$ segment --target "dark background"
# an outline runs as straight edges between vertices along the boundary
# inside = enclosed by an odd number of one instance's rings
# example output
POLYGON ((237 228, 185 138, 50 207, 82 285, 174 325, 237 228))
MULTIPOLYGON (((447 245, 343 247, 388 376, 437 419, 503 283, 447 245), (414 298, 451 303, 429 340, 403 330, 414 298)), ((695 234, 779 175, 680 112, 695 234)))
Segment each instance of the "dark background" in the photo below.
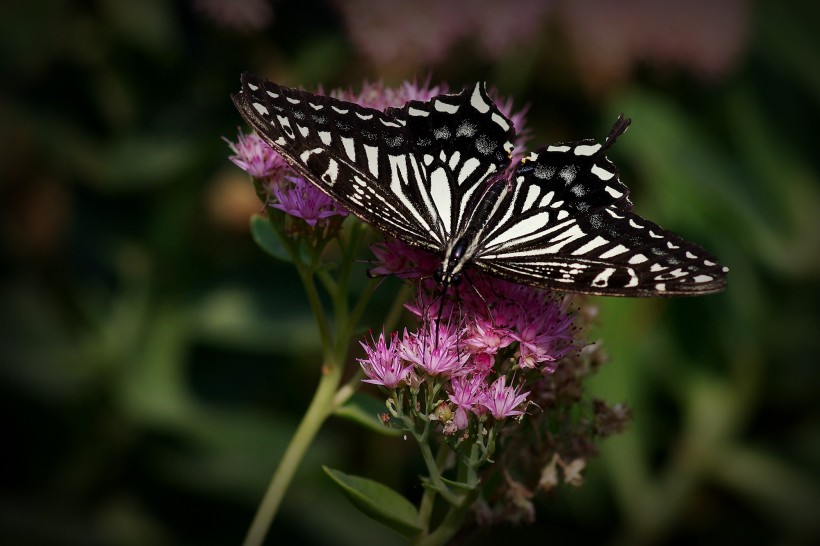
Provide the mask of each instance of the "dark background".
MULTIPOLYGON (((816 1, 527 1, 316 2, 107 0, 76 2, 28 0, 0 4, 0 276, 0 542, 4 544, 238 544, 316 382, 320 355, 311 317, 292 269, 265 256, 251 241, 247 218, 260 209, 245 175, 228 162, 224 136, 233 138, 241 120, 228 98, 246 69, 290 85, 359 88, 365 79, 395 85, 418 76, 459 88, 481 78, 529 109, 532 144, 603 136, 620 111, 633 118, 633 127, 612 152, 641 214, 705 246, 731 267, 728 290, 720 295, 684 300, 597 299, 601 310, 595 336, 602 338, 612 360, 589 386, 597 396, 631 405, 635 417, 627 433, 603 443, 601 457, 590 462, 585 486, 539 499, 536 526, 495 528, 477 536, 475 544, 493 544, 503 539, 555 544, 810 544, 820 540, 820 297, 820 155, 820 20, 816 1)), ((383 481, 418 501, 419 456, 412 443, 377 436, 331 418, 305 461, 272 531, 277 543, 358 545, 396 543, 397 537, 357 513, 321 472, 320 463, 383 481)), ((378 316, 397 284, 385 284, 366 327, 379 328, 378 316)))

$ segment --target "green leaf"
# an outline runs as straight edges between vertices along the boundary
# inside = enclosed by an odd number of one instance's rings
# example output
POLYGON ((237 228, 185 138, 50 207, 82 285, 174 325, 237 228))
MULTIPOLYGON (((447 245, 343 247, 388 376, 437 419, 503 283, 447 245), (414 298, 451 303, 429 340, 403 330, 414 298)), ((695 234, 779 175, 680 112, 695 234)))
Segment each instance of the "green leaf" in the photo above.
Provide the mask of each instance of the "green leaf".
POLYGON ((349 420, 359 424, 373 431, 390 436, 397 436, 403 433, 402 429, 387 427, 378 416, 386 411, 384 402, 374 397, 360 393, 356 393, 343 405, 335 411, 335 415, 349 420))
POLYGON ((392 489, 380 483, 365 478, 348 475, 342 472, 323 466, 326 473, 341 487, 343 492, 356 507, 368 516, 407 537, 411 538, 420 533, 421 529, 417 525, 418 515, 415 506, 404 497, 392 489))
POLYGON ((280 236, 270 223, 268 219, 261 215, 255 213, 250 220, 250 226, 251 234, 255 242, 266 252, 270 255, 278 259, 288 262, 292 261, 280 236))

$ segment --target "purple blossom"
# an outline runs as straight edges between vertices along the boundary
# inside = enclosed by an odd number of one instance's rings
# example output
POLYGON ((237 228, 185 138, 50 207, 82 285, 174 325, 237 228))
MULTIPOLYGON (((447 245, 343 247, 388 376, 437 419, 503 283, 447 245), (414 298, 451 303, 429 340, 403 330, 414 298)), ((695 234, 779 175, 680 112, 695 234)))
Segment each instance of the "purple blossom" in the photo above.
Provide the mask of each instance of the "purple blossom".
POLYGON ((485 396, 486 385, 485 380, 486 375, 476 374, 472 374, 453 377, 451 380, 451 392, 448 399, 459 408, 468 411, 472 411, 478 413, 483 413, 483 406, 480 405, 485 396))
POLYGON ((565 305, 570 300, 564 300, 564 304, 552 299, 542 299, 531 303, 529 313, 520 313, 517 318, 516 331, 511 336, 519 342, 519 366, 523 368, 532 368, 540 363, 549 362, 544 371, 549 372, 554 371, 554 362, 569 352, 572 347, 572 328, 574 317, 565 311, 565 305))
POLYGON ((395 388, 405 380, 412 370, 413 366, 404 364, 399 354, 399 345, 396 334, 392 335, 389 345, 385 340, 384 332, 382 332, 377 340, 373 340, 371 334, 371 344, 360 342, 366 353, 367 358, 357 359, 368 378, 364 382, 380 385, 389 388, 395 388))
POLYGON ((520 393, 521 385, 515 387, 511 385, 506 387, 506 376, 501 376, 487 389, 485 398, 480 402, 492 415, 497 420, 512 416, 520 415, 524 413, 522 410, 517 409, 526 399, 530 392, 520 393))
POLYGON ((244 134, 239 129, 236 144, 224 138, 234 155, 228 157, 232 162, 255 178, 261 179, 277 175, 290 168, 283 158, 255 133, 244 134))
POLYGON ((492 321, 480 316, 476 316, 466 330, 466 334, 464 338, 464 342, 469 351, 473 353, 485 353, 491 355, 495 355, 499 349, 509 346, 514 340, 509 330, 505 328, 496 326, 492 321))
POLYGON ((469 355, 459 351, 459 336, 457 330, 451 326, 449 321, 440 320, 436 323, 431 322, 420 332, 410 334, 405 330, 401 344, 401 354, 402 358, 414 364, 431 376, 438 376, 451 377, 460 373, 469 355))
POLYGON ((358 94, 350 90, 336 90, 331 92, 330 96, 343 100, 356 103, 362 106, 382 110, 391 107, 401 107, 410 100, 426 101, 431 98, 448 92, 448 87, 444 85, 431 86, 429 78, 421 83, 414 81, 406 81, 396 88, 385 87, 382 82, 371 83, 366 81, 358 94))
POLYGON ((270 192, 275 201, 270 206, 302 219, 311 227, 315 227, 319 222, 336 215, 346 216, 347 212, 334 201, 315 186, 300 177, 294 176, 270 185, 270 192))

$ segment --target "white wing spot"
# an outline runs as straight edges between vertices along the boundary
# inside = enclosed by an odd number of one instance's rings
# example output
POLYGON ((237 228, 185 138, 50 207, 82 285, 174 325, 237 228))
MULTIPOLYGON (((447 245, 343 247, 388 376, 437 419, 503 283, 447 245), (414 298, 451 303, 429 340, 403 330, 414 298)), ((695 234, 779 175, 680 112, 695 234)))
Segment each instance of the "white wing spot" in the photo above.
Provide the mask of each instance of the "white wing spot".
POLYGON ((716 265, 716 263, 709 260, 704 260, 703 264, 704 263, 707 266, 712 266, 716 265))
POLYGON ((497 113, 492 113, 492 120, 498 125, 505 131, 509 131, 510 127, 509 123, 505 120, 503 116, 502 116, 497 113))
POLYGON ((608 259, 616 256, 628 251, 628 248, 622 245, 618 244, 618 245, 609 250, 603 254, 600 255, 600 258, 604 259, 608 259))
POLYGON ((274 99, 279 97, 279 94, 273 92, 269 90, 266 90, 267 94, 274 99))
POLYGON ((446 234, 451 232, 451 199, 450 188, 447 175, 444 169, 440 167, 431 173, 430 178, 430 194, 438 213, 440 219, 444 225, 446 234))
POLYGON ((293 104, 299 104, 300 102, 300 100, 292 97, 287 97, 287 101, 293 104))
POLYGON ((596 236, 596 237, 585 244, 571 253, 574 255, 582 255, 587 253, 594 249, 609 243, 609 241, 600 236, 596 236))
POLYGON ((652 238, 665 238, 663 237, 665 236, 656 234, 651 230, 649 230, 649 233, 652 238))
POLYGON ((563 209, 558 212, 556 217, 559 221, 564 219, 568 217, 569 216, 569 212, 563 209))
MULTIPOLYGON (((484 99, 481 93, 481 84, 476 84, 472 94, 470 103, 475 109, 481 113, 485 113, 490 110, 490 106, 484 99)), ((497 122, 495 116, 498 114, 493 114, 493 120, 497 122)))
POLYGON ((693 278, 693 281, 697 283, 709 282, 709 281, 713 280, 713 277, 708 275, 698 275, 693 278))
POLYGON ((521 210, 525 211, 531 208, 532 205, 539 195, 540 193, 540 188, 536 185, 530 185, 527 191, 527 195, 523 206, 521 210))
POLYGON ((358 117, 363 120, 369 120, 373 118, 373 114, 363 114, 359 112, 356 112, 357 117, 358 117))
POLYGON ((558 146, 554 145, 550 145, 547 149, 548 152, 566 152, 570 150, 570 146, 562 145, 558 146))
POLYGON ((623 287, 628 288, 639 286, 638 285, 638 278, 633 269, 631 268, 626 268, 626 271, 629 273, 630 277, 630 281, 623 287))
POLYGON ((308 127, 304 127, 297 124, 297 128, 302 136, 303 137, 307 137, 307 136, 309 133, 309 129, 308 127))
POLYGON ((378 148, 374 146, 370 146, 365 144, 364 147, 366 154, 368 162, 368 167, 370 171, 374 177, 378 177, 378 148))
POLYGON ((608 286, 608 281, 610 277, 616 270, 615 268, 606 268, 593 279, 592 285, 596 287, 604 287, 608 286))
POLYGON ((623 193, 615 189, 610 186, 605 186, 605 191, 611 195, 613 197, 617 199, 623 196, 623 193))
POLYGON ((667 241, 667 244, 668 248, 673 250, 676 249, 681 248, 677 245, 674 245, 671 241, 667 241))
POLYGON ((349 111, 350 110, 346 109, 339 108, 335 106, 331 106, 334 111, 340 114, 347 114, 349 111))
POLYGON ((282 128, 285 133, 289 138, 294 139, 295 135, 290 124, 290 120, 288 118, 281 116, 277 116, 277 119, 282 127, 282 128))
POLYGON ((342 143, 345 151, 350 160, 355 162, 356 158, 356 154, 354 142, 353 138, 347 137, 341 137, 342 143))
POLYGON ((597 164, 592 166, 591 172, 597 176, 600 179, 604 181, 611 179, 615 174, 600 167, 597 164))
POLYGON ((318 134, 320 138, 320 139, 324 145, 329 146, 331 143, 331 133, 326 131, 319 131, 318 134))
POLYGON ((457 112, 460 106, 448 104, 440 100, 436 100, 434 103, 434 106, 437 111, 439 111, 452 114, 457 112))
POLYGON ((655 285, 656 290, 660 292, 662 292, 666 291, 666 287, 665 283, 659 283, 655 285))
POLYGON ((409 114, 413 116, 425 117, 429 116, 429 112, 419 109, 412 107, 411 106, 408 110, 409 114))
POLYGON ((601 144, 596 144, 592 145, 580 145, 575 147, 574 152, 575 155, 584 156, 590 156, 597 152, 601 148, 601 144))
POLYGON ((697 256, 689 251, 687 251, 685 255, 687 258, 692 259, 696 259, 697 257, 697 256))
POLYGON ((508 241, 529 235, 538 231, 547 225, 549 221, 549 212, 540 212, 528 218, 517 222, 509 229, 499 235, 490 242, 490 246, 502 244, 508 241))
POLYGON ((629 219, 629 225, 637 229, 644 229, 645 226, 638 224, 632 219, 629 219))
POLYGON ((540 208, 548 205, 552 199, 554 197, 555 193, 554 191, 550 191, 542 198, 539 204, 540 208))
POLYGON ((319 104, 309 103, 310 106, 315 110, 321 110, 323 107, 323 105, 319 104))
POLYGON ((458 185, 462 184, 476 169, 480 165, 480 161, 476 157, 471 157, 465 161, 459 173, 458 178, 458 185))
POLYGON ((631 257, 628 261, 628 263, 632 265, 636 265, 647 261, 647 257, 645 255, 641 254, 635 254, 635 255, 631 257))
POLYGON ((457 151, 452 154, 448 163, 451 170, 454 171, 460 160, 460 153, 461 152, 457 151))
POLYGON ((269 115, 269 111, 268 110, 265 106, 260 103, 255 102, 251 104, 253 105, 253 106, 257 111, 260 115, 269 115))
POLYGON ((331 158, 328 164, 328 168, 325 172, 320 179, 332 187, 337 181, 339 171, 337 162, 331 158))
POLYGON ((258 90, 258 86, 254 84, 250 83, 247 83, 248 87, 253 91, 257 91, 258 90))
POLYGON ((307 150, 301 153, 299 157, 300 159, 303 163, 307 163, 307 162, 309 158, 312 154, 318 154, 323 152, 324 151, 320 148, 314 148, 316 149, 307 150))

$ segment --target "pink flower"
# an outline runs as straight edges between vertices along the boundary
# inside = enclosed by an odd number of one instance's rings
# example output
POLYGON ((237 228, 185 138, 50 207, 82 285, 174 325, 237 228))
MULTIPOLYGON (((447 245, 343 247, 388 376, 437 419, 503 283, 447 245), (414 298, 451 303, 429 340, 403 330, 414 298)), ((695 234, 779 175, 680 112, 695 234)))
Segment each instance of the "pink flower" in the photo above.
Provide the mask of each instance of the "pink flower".
POLYGON ((484 375, 475 374, 459 376, 451 378, 451 392, 448 399, 459 408, 469 411, 474 411, 478 405, 481 411, 483 408, 479 406, 485 396, 485 391, 486 387, 484 375))
POLYGON ((360 92, 355 94, 352 90, 336 90, 329 93, 332 97, 356 103, 366 107, 382 110, 392 107, 402 108, 406 102, 413 100, 426 101, 431 98, 448 92, 447 85, 430 86, 429 78, 422 83, 406 81, 397 88, 385 87, 382 82, 373 83, 365 82, 360 92))
POLYGON ((485 398, 480 402, 492 415, 494 418, 499 420, 504 418, 523 414, 522 410, 517 409, 526 399, 530 392, 519 393, 521 386, 516 387, 510 386, 506 386, 506 376, 501 376, 487 389, 485 398))
POLYGON ((412 365, 404 365, 399 353, 399 345, 396 334, 392 334, 390 344, 386 343, 383 331, 376 342, 371 336, 372 345, 364 342, 360 342, 368 357, 363 359, 357 359, 368 378, 364 382, 380 385, 389 388, 395 388, 405 380, 412 370, 412 365))
POLYGON ((347 212, 334 201, 315 186, 302 178, 294 176, 270 185, 270 191, 275 200, 270 206, 302 219, 312 227, 332 216, 338 215, 346 216, 347 212))
POLYGON ((255 133, 244 134, 239 129, 236 144, 224 138, 234 155, 228 157, 232 162, 255 178, 261 179, 279 174, 290 168, 283 158, 276 152, 255 133))
MULTIPOLYGON (((552 299, 544 299, 539 302, 531 303, 530 312, 519 314, 515 331, 511 336, 519 342, 519 366, 523 368, 533 368, 544 362, 554 362, 569 352, 572 347, 572 332, 573 316, 564 311, 564 305, 552 299)), ((554 364, 548 364, 545 371, 550 372, 554 371, 554 364)))
POLYGON ((459 374, 468 358, 468 354, 459 352, 459 337, 457 331, 450 325, 449 321, 440 320, 436 322, 430 322, 421 332, 410 334, 405 330, 401 345, 401 355, 403 359, 413 363, 431 376, 438 376, 451 377, 459 374))
POLYGON ((473 353, 485 353, 491 355, 495 355, 499 349, 509 346, 514 340, 509 329, 498 327, 491 321, 477 315, 467 328, 464 342, 469 351, 473 353))

